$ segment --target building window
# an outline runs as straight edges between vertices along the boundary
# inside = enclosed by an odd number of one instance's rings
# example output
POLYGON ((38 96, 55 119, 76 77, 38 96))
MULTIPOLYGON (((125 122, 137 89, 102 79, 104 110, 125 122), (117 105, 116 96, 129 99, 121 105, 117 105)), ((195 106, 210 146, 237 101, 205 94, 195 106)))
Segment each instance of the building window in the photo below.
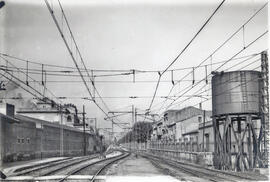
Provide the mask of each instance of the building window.
POLYGON ((20 144, 21 142, 20 138, 17 138, 17 143, 20 144))
POLYGON ((207 152, 211 151, 208 149, 210 149, 210 145, 209 134, 207 134, 209 133, 205 134, 205 151, 207 152))
POLYGON ((70 115, 68 115, 67 118, 67 122, 72 122, 72 119, 70 115))
POLYGON ((202 121, 202 117, 200 115, 198 118, 198 122, 201 123, 202 121))
POLYGON ((22 138, 21 141, 22 145, 24 142, 24 138, 22 138))
POLYGON ((30 141, 30 138, 27 138, 27 142, 29 145, 30 141))

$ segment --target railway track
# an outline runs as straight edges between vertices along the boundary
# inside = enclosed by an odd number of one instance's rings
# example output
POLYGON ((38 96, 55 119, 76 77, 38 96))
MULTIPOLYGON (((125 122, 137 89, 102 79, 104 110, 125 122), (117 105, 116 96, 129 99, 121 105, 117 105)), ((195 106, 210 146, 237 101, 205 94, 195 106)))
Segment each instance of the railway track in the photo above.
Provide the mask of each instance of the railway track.
POLYGON ((128 156, 130 154, 124 151, 122 152, 117 151, 117 153, 113 152, 107 155, 107 158, 101 160, 98 156, 84 157, 78 157, 70 159, 61 160, 54 162, 41 166, 20 170, 19 169, 20 173, 16 175, 10 176, 4 181, 51 181, 57 182, 56 181, 60 182, 68 180, 71 175, 78 175, 74 178, 76 178, 81 175, 85 175, 88 181, 94 181, 97 177, 99 175, 109 166, 114 163, 128 156))
POLYGON ((73 165, 79 164, 79 163, 87 161, 98 157, 97 153, 96 155, 87 156, 81 157, 70 158, 54 162, 48 163, 24 170, 19 170, 21 171, 13 174, 13 175, 17 176, 30 175, 35 177, 40 176, 45 176, 50 175, 57 171, 67 168, 73 165))
POLYGON ((105 161, 105 164, 101 165, 95 173, 94 173, 92 178, 91 181, 92 182, 96 179, 96 177, 102 173, 107 167, 114 163, 127 157, 131 154, 129 153, 123 153, 122 155, 114 159, 107 161, 105 161))
POLYGON ((62 182, 72 175, 81 174, 85 174, 92 175, 92 177, 89 181, 93 182, 99 174, 110 165, 130 155, 130 154, 126 152, 122 152, 120 155, 108 158, 103 159, 90 163, 82 165, 76 168, 69 172, 66 176, 59 180, 58 181, 58 182, 62 182))
MULTIPOLYGON (((229 181, 233 182, 242 181, 260 181, 267 180, 267 178, 261 178, 263 177, 258 178, 258 176, 251 177, 247 176, 246 177, 233 174, 225 173, 221 171, 213 170, 206 168, 192 165, 188 165, 181 163, 169 160, 168 160, 154 156, 151 155, 141 154, 141 156, 146 158, 151 161, 154 165, 160 167, 160 163, 162 163, 172 167, 175 169, 179 170, 181 172, 189 175, 195 177, 209 181, 217 182, 224 181, 229 181)), ((162 169, 165 170, 168 174, 168 170, 169 169, 162 169)), ((185 179, 189 181, 191 180, 187 179, 185 179)), ((171 172, 169 172, 169 173, 173 173, 171 172)), ((180 178, 183 179, 183 177, 180 178)))

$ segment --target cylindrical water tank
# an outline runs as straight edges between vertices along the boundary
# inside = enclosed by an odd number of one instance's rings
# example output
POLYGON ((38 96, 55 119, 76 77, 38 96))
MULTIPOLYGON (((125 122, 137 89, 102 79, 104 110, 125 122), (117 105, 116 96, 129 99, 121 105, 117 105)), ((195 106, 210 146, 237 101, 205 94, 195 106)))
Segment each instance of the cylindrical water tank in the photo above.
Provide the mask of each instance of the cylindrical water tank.
POLYGON ((260 107, 259 108, 260 98, 260 91, 261 81, 260 76, 261 72, 257 71, 234 71, 230 72, 220 72, 216 74, 212 77, 212 102, 213 116, 229 114, 259 113, 260 107))

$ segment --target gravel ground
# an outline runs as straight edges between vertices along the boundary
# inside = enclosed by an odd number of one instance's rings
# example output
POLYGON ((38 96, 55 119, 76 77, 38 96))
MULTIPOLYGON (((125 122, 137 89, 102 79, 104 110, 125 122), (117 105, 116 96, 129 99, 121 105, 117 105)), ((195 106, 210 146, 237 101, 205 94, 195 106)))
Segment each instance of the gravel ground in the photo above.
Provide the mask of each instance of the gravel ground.
POLYGON ((145 159, 139 156, 136 158, 134 154, 131 154, 130 156, 110 166, 107 170, 107 175, 122 176, 145 176, 162 175, 162 171, 159 170, 159 169, 152 165, 152 163, 145 159))
POLYGON ((158 167, 157 167, 148 160, 139 156, 136 158, 134 154, 131 154, 130 156, 110 166, 106 171, 106 182, 127 182, 125 181, 134 182, 132 181, 141 182, 150 182, 154 181, 158 182, 163 181, 161 182, 168 181, 173 182, 180 181, 175 178, 171 176, 162 169, 158 167))

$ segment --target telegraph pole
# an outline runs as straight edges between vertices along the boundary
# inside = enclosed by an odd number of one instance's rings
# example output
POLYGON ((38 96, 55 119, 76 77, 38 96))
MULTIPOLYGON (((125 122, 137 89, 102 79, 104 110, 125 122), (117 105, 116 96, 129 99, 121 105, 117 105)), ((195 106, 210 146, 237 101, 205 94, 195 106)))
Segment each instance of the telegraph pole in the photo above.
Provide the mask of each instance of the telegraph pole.
POLYGON ((86 139, 85 124, 85 113, 86 115, 85 111, 85 107, 83 104, 83 114, 82 112, 83 118, 83 134, 84 142, 83 147, 84 155, 86 155, 86 139))
POLYGON ((63 147, 64 149, 63 144, 63 137, 64 139, 63 134, 63 115, 62 106, 60 103, 60 156, 63 156, 63 147))
MULTIPOLYGON (((135 129, 135 116, 134 116, 134 105, 132 105, 132 124, 134 126, 134 135, 135 135, 135 139, 136 139, 136 129, 135 129)), ((133 138, 131 134, 131 137, 132 137, 131 139, 131 143, 133 140, 132 140, 133 138)), ((134 148, 135 148, 135 142, 134 142, 134 148)), ((132 134, 132 133, 131 133, 132 134)))

